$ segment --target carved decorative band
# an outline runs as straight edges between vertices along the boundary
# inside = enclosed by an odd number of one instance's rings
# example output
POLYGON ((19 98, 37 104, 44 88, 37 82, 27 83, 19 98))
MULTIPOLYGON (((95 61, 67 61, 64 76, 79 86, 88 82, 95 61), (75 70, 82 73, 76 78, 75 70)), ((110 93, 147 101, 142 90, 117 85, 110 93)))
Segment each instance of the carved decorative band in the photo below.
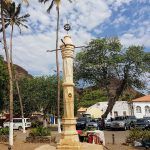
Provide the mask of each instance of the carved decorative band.
POLYGON ((73 86, 74 88, 75 84, 73 83, 67 83, 65 82, 61 85, 64 86, 73 86))

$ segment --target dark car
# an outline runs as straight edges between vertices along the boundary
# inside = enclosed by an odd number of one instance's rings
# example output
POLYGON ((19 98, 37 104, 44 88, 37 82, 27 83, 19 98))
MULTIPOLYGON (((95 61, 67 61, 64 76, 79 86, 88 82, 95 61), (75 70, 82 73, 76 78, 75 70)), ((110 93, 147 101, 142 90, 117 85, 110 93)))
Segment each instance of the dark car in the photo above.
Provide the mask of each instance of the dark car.
POLYGON ((135 123, 137 120, 138 119, 134 116, 126 116, 127 121, 129 125, 129 127, 134 127, 135 123))
POLYGON ((145 119, 149 121, 150 123, 150 117, 142 117, 145 119))
POLYGON ((84 117, 79 118, 77 120, 76 129, 79 130, 84 130, 86 127, 86 125, 89 121, 90 123, 90 118, 84 117))
POLYGON ((138 118, 136 122, 135 123, 135 127, 137 128, 146 129, 150 129, 150 122, 147 120, 143 118, 139 119, 138 118))
POLYGON ((127 116, 119 116, 115 117, 111 124, 111 128, 112 130, 115 129, 122 129, 126 130, 130 128, 130 124, 127 118, 127 116))
POLYGON ((112 123, 113 119, 108 119, 106 120, 105 121, 105 127, 106 129, 110 129, 111 127, 111 121, 112 123))
POLYGON ((92 128, 96 128, 97 130, 98 126, 98 121, 95 119, 91 119, 86 125, 86 127, 92 128))

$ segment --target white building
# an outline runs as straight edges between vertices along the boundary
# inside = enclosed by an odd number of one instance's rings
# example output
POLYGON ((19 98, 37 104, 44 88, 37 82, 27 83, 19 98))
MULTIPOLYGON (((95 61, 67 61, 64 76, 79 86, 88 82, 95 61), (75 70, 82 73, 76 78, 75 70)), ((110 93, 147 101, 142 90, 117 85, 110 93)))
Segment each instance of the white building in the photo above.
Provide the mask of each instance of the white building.
MULTIPOLYGON (((126 116, 131 115, 130 106, 127 101, 116 101, 116 102, 113 108, 111 113, 108 114, 107 118, 113 117, 111 118, 113 118, 117 116, 126 116)), ((108 104, 108 102, 101 102, 97 103, 88 108, 87 109, 86 113, 89 114, 87 113, 91 112, 91 109, 95 109, 96 108, 100 109, 102 113, 99 113, 99 118, 100 118, 102 114, 106 111, 108 104)))
POLYGON ((150 117, 150 95, 146 95, 148 96, 143 96, 143 97, 132 100, 132 110, 133 112, 132 111, 133 115, 134 115, 138 118, 142 118, 146 116, 150 117))

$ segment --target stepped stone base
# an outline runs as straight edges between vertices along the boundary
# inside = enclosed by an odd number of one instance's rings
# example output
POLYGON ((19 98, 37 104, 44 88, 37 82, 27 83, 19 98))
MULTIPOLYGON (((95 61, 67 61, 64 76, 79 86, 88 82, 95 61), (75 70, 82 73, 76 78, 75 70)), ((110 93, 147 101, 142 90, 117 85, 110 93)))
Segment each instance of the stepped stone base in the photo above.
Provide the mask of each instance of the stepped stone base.
POLYGON ((78 145, 75 145, 69 146, 69 144, 67 145, 57 145, 57 148, 55 149, 60 150, 103 150, 103 146, 101 145, 94 144, 84 143, 78 143, 78 145))

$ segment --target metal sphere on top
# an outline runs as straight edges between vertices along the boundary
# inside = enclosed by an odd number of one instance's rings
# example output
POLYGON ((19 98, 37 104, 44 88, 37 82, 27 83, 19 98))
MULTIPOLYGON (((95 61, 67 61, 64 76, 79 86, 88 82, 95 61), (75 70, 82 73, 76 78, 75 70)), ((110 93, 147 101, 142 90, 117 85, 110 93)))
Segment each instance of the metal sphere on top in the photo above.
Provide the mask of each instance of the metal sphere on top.
POLYGON ((64 29, 68 32, 70 29, 71 31, 71 28, 70 23, 69 25, 68 23, 64 25, 64 29))

